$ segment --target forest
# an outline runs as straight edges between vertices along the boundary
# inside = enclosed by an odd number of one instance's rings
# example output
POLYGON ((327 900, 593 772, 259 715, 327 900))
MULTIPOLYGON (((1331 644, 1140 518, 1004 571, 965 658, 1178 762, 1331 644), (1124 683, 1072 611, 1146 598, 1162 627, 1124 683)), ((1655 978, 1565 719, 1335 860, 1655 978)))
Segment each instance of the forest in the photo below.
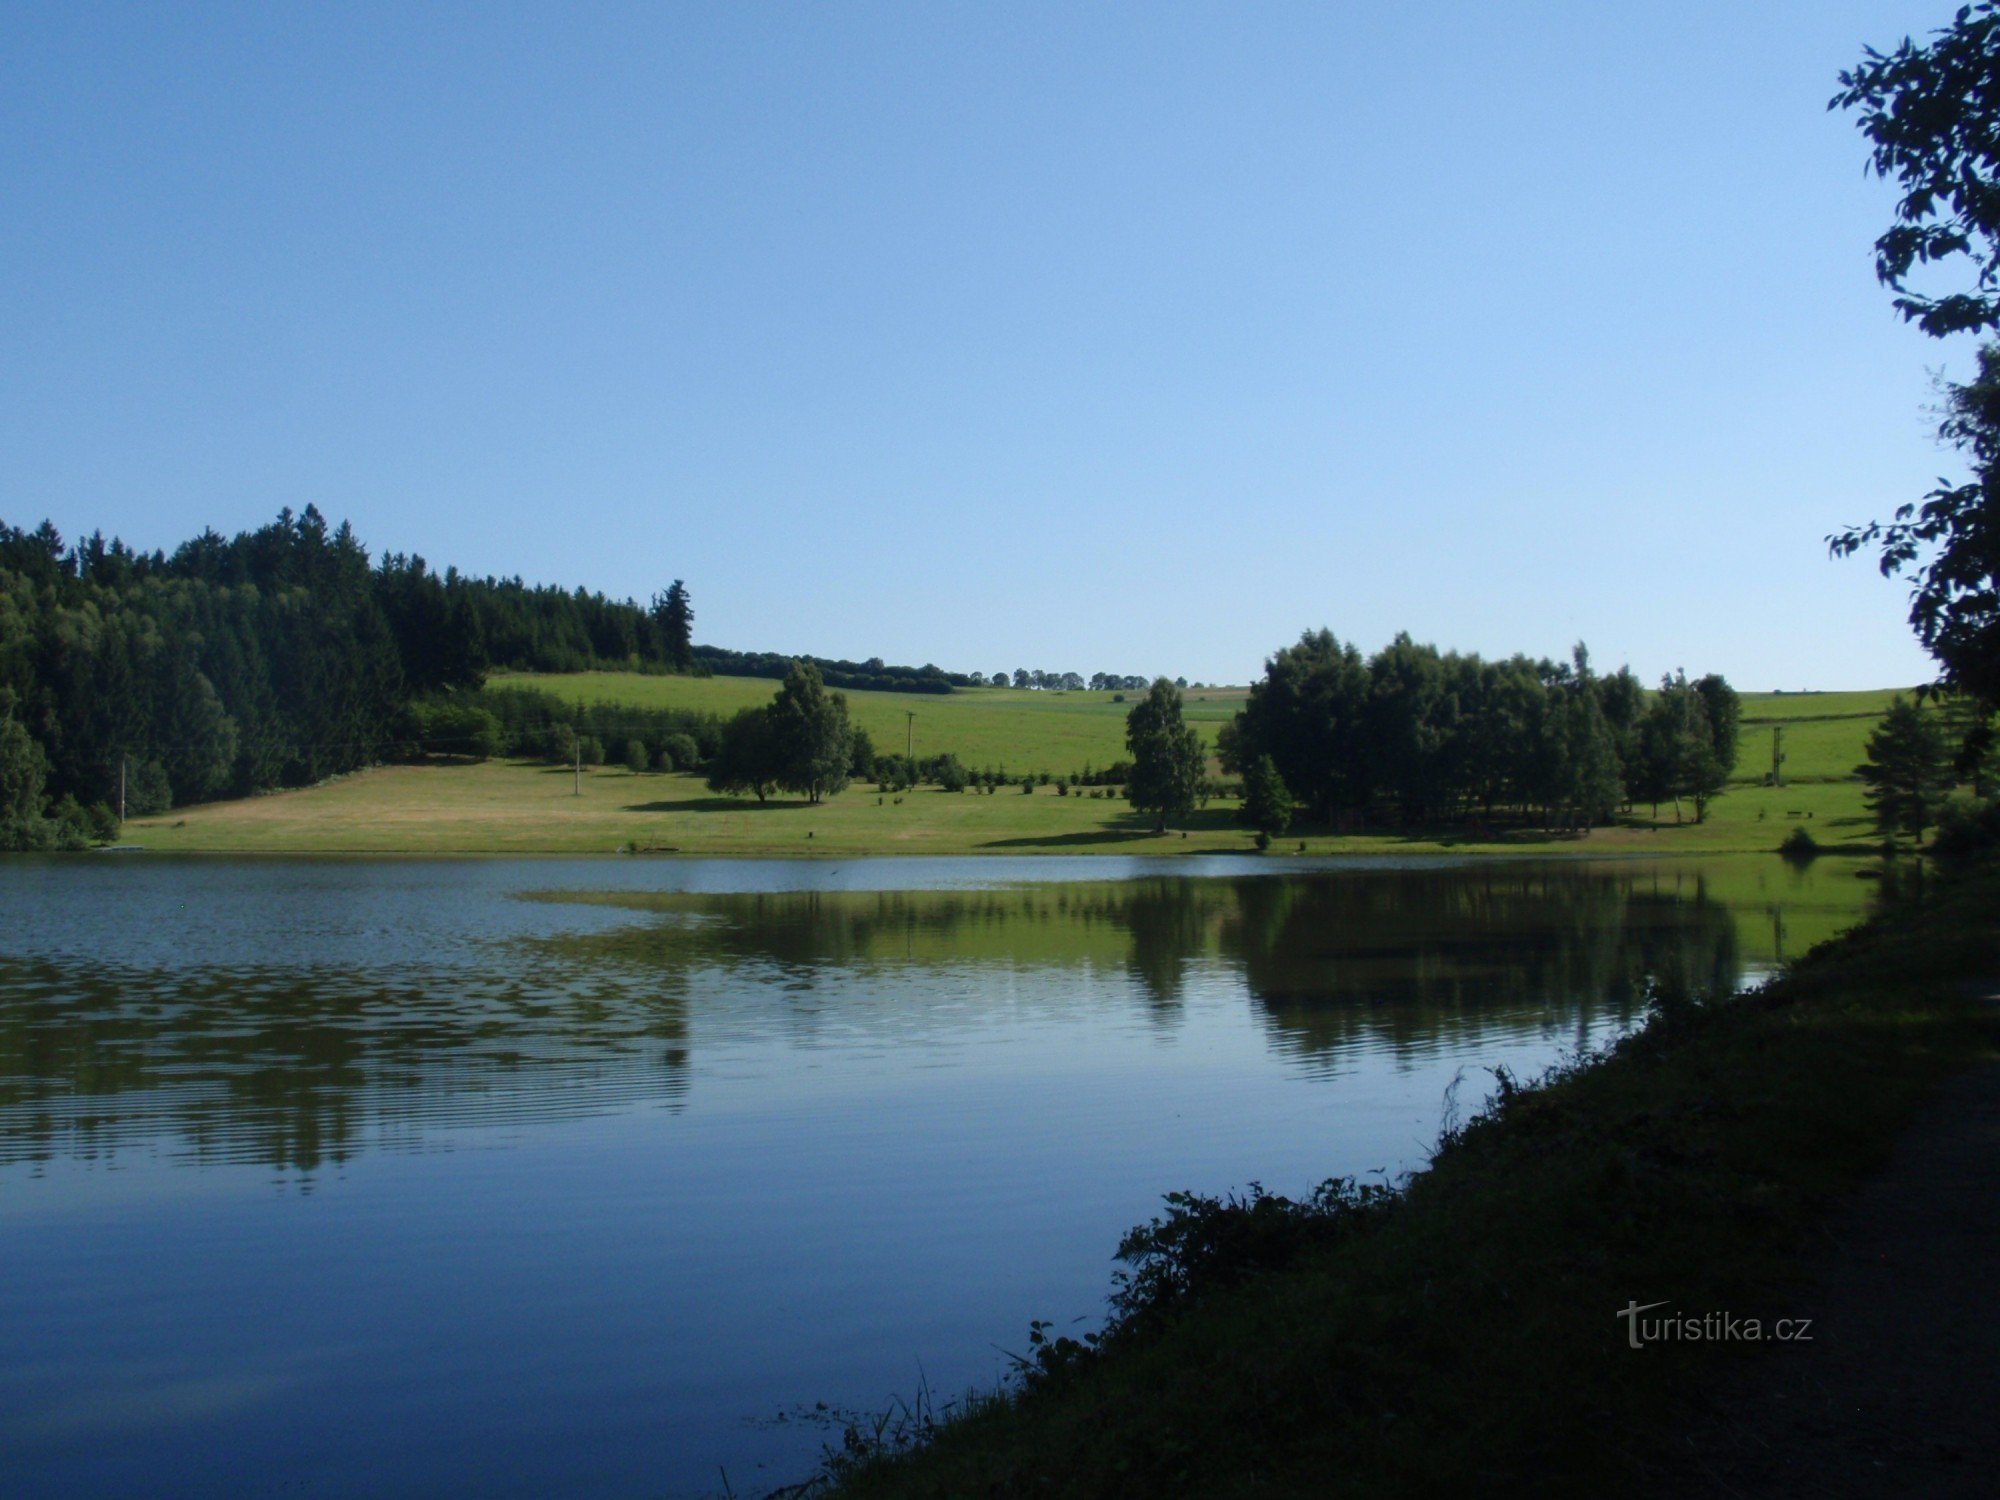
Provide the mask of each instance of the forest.
POLYGON ((1546 825, 1586 829, 1631 803, 1688 805, 1696 821, 1721 791, 1735 762, 1741 715, 1738 695, 1720 675, 1690 681, 1680 671, 1649 692, 1627 668, 1600 677, 1580 644, 1568 663, 1514 656, 1500 662, 1438 649, 1402 634, 1370 659, 1322 629, 1272 656, 1238 717, 1222 729, 1217 747, 1225 769, 1259 780, 1274 773, 1309 822, 1352 830, 1373 820, 1418 826, 1505 815, 1546 825))
MULTIPOLYGON (((117 816, 319 781, 383 761, 504 755, 652 770, 709 770, 718 789, 754 790, 798 782, 814 799, 874 765, 865 737, 854 738, 840 775, 782 776, 742 770, 744 726, 691 709, 582 704, 485 680, 491 670, 601 667, 779 677, 806 663, 816 692, 847 686, 947 693, 980 674, 734 652, 692 644, 692 602, 679 579, 646 607, 588 592, 432 571, 421 558, 392 552, 374 563, 349 525, 332 526, 313 507, 227 540, 210 530, 171 553, 140 553, 96 535, 69 547, 48 522, 31 532, 0 525, 0 847, 75 847, 112 836, 117 816)), ((1370 659, 1321 630, 1278 652, 1214 747, 1225 770, 1282 793, 1306 824, 1334 829, 1495 819, 1587 828, 1630 802, 1687 804, 1698 821, 1735 762, 1737 696, 1720 677, 1673 677, 1649 691, 1627 670, 1599 677, 1580 646, 1568 663, 1517 657, 1491 662, 1398 638, 1370 659)), ((901 779, 948 781, 956 762, 945 754, 901 779)))
MULTIPOLYGON (((595 593, 431 570, 422 558, 391 552, 375 564, 349 524, 333 527, 312 507, 228 539, 210 530, 171 552, 142 553, 97 534, 70 546, 48 521, 31 532, 0 523, 0 847, 73 847, 109 836, 118 808, 134 815, 207 799, 310 784, 384 760, 437 751, 478 755, 499 750, 589 759, 645 753, 652 763, 691 762, 716 744, 719 728, 703 714, 578 709, 538 695, 471 694, 493 669, 578 671, 595 668, 772 675, 766 658, 693 645, 689 595, 678 579, 647 607, 595 593)), ((950 691, 941 672, 871 663, 824 663, 828 681, 910 691, 950 691)))

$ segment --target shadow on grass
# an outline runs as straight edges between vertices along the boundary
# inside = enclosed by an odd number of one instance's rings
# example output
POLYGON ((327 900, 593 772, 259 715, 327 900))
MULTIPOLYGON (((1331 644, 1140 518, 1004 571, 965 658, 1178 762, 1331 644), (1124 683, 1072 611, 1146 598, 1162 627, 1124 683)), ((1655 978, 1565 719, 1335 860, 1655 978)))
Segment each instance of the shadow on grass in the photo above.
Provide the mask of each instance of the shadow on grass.
POLYGON ((738 799, 723 797, 709 797, 688 800, 660 801, 623 805, 621 811, 641 813, 669 813, 678 812, 701 813, 744 812, 753 813, 808 809, 813 805, 803 800, 774 800, 759 802, 752 799, 738 799))

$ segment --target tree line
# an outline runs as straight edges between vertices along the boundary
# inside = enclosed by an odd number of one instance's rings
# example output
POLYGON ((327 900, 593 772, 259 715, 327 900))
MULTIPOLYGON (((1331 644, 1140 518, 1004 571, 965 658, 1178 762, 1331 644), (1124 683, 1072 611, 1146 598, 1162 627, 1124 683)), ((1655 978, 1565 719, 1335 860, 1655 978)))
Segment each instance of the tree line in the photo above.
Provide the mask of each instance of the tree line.
MULTIPOLYGON (((1054 691, 1146 691, 1151 679, 1138 675, 1097 672, 1086 678, 1074 671, 1058 672, 1041 669, 1016 668, 1010 673, 1004 669, 989 676, 975 671, 962 680, 954 678, 960 685, 1006 687, 1054 691)), ((1184 677, 1176 679, 1176 685, 1184 689, 1190 685, 1184 677)))
POLYGON ((462 741, 490 727, 462 702, 494 666, 587 665, 637 654, 666 668, 692 662, 688 590, 678 580, 645 610, 596 595, 430 571, 422 559, 392 553, 376 567, 348 524, 334 528, 311 506, 229 539, 209 530, 171 552, 142 553, 96 534, 70 547, 48 521, 31 532, 0 523, 0 847, 67 845, 104 835, 107 810, 147 813, 208 798, 304 784, 421 749, 432 734, 462 741))
POLYGON ((1678 671, 1649 693, 1628 669, 1598 676, 1580 645, 1567 663, 1519 656, 1496 662, 1417 643, 1403 633, 1369 659, 1322 629, 1272 656, 1238 716, 1222 728, 1217 747, 1223 765, 1268 807, 1276 797, 1310 822, 1339 828, 1509 819, 1568 829, 1589 828, 1632 803, 1689 805, 1697 822, 1724 787, 1735 761, 1740 722, 1739 697, 1722 677, 1712 674, 1693 681, 1678 671))
MULTIPOLYGON (((231 538, 209 529, 171 552, 142 552, 97 534, 70 546, 47 520, 31 531, 0 523, 0 848, 74 844, 105 835, 104 810, 152 813, 172 805, 312 782, 371 763, 430 752, 555 754, 545 740, 560 730, 565 754, 630 759, 636 742, 658 764, 670 735, 686 734, 702 764, 720 747, 722 721, 698 715, 685 724, 646 723, 633 735, 550 701, 535 706, 538 726, 525 742, 508 700, 472 701, 490 671, 600 669, 784 676, 791 660, 694 644, 692 597, 679 579, 645 605, 594 592, 432 570, 422 557, 392 552, 374 564, 349 524, 334 527, 312 506, 231 538)), ((971 677, 871 661, 817 663, 826 681, 896 691, 947 692, 971 677)))

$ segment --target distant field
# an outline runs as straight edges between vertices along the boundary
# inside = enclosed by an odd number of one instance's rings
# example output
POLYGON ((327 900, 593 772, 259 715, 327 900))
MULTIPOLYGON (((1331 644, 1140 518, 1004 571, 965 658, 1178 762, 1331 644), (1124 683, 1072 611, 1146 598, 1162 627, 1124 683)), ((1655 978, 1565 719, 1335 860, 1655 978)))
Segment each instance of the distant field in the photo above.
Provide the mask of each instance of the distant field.
MULTIPOLYGON (((816 808, 789 799, 765 804, 710 795, 698 776, 586 769, 578 796, 571 773, 524 763, 377 768, 307 789, 182 809, 127 824, 127 841, 161 852, 606 853, 629 847, 714 856, 841 856, 999 852, 1170 854, 1248 850, 1249 838, 1233 821, 1235 803, 1220 799, 1195 815, 1186 832, 1157 837, 1119 800, 1056 796, 1052 788, 955 795, 925 788, 896 799, 859 785, 816 808)), ((1712 803, 1705 824, 1676 824, 1671 804, 1577 839, 1519 831, 1486 843, 1453 836, 1406 838, 1394 832, 1284 840, 1272 854, 1389 854, 1427 851, 1668 855, 1771 851, 1797 825, 1827 848, 1864 853, 1876 842, 1852 769, 1862 758, 1866 735, 1890 693, 1747 696, 1737 783, 1712 803), (1791 785, 1766 788, 1772 720, 1783 720, 1791 785)), ((1125 705, 1106 694, 1051 694, 982 688, 938 697, 864 692, 848 693, 851 710, 882 748, 901 748, 905 711, 915 711, 919 753, 951 750, 970 765, 1064 772, 1121 757, 1125 705)), ((725 712, 769 700, 777 685, 765 679, 690 679, 592 674, 500 679, 586 701, 667 704, 725 712)), ((1242 688, 1188 691, 1190 713, 1208 739, 1243 699, 1242 688)))
MULTIPOLYGON (((912 726, 917 755, 954 754, 970 768, 1003 767, 1014 773, 1047 771, 1058 775, 1106 765, 1125 756, 1124 725, 1136 694, 1073 693, 976 687, 938 696, 843 689, 852 719, 868 732, 879 752, 902 752, 912 726)), ((694 678, 618 673, 514 674, 492 678, 493 687, 527 686, 576 702, 683 708, 727 715, 771 700, 779 684, 771 679, 726 677, 694 678)), ((1217 729, 1240 709, 1246 688, 1186 689, 1183 712, 1212 748, 1217 729)))
POLYGON ((1743 697, 1744 720, 1734 780, 1760 782, 1771 768, 1773 729, 1782 729, 1785 777, 1795 780, 1848 780, 1865 757, 1866 738, 1896 693, 1893 689, 1867 692, 1758 694, 1743 697))
MULTIPOLYGON (((1011 771, 1080 771, 1087 762, 1100 767, 1124 756, 1124 720, 1132 705, 1106 693, 1059 693, 986 688, 933 696, 872 692, 847 693, 851 714, 871 735, 879 751, 903 749, 906 712, 914 712, 917 750, 921 755, 950 751, 972 768, 1003 765, 1011 771)), ((1895 693, 1878 692, 1746 694, 1743 698, 1743 726, 1734 781, 1760 783, 1770 768, 1772 727, 1782 727, 1786 777, 1796 780, 1847 780, 1864 757, 1866 736, 1895 693)), ((778 684, 765 679, 719 677, 700 679, 619 673, 506 675, 493 684, 535 687, 572 701, 682 707, 723 714, 770 701, 778 684)), ((1217 729, 1241 708, 1247 688, 1187 689, 1184 712, 1212 749, 1217 729)))
POLYGON ((1743 694, 1743 709, 1746 720, 1754 718, 1762 721, 1825 718, 1878 717, 1899 692, 1904 696, 1913 696, 1915 688, 1844 692, 1743 694))

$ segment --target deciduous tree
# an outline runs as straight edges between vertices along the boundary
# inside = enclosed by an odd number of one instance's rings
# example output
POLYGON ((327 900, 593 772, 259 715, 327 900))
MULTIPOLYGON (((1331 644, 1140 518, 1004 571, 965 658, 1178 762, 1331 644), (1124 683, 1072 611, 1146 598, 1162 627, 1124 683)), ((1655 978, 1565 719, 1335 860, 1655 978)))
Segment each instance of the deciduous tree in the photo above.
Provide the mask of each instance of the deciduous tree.
POLYGON ((1136 810, 1155 814, 1155 832, 1164 832, 1168 818, 1183 818, 1192 809, 1199 792, 1206 761, 1198 734, 1183 722, 1181 695, 1173 683, 1161 677, 1128 715, 1126 741, 1133 758, 1133 769, 1126 788, 1127 799, 1136 810))
POLYGON ((1238 821, 1268 837, 1275 837, 1289 830, 1294 814, 1294 801, 1270 755, 1261 755, 1244 773, 1243 800, 1238 812, 1238 821))
MULTIPOLYGON (((2000 329, 2000 4, 1984 0, 1958 9, 1953 22, 1921 45, 1907 38, 1889 54, 1868 48, 1861 65, 1839 75, 1842 88, 1828 107, 1858 110, 1860 129, 1872 144, 1871 168, 1902 187, 1892 225, 1876 241, 1876 272, 1904 316, 1935 336, 2000 329), (1971 287, 1936 291, 1910 284, 1919 273, 1930 283, 1939 264, 1962 260, 1971 262, 1971 287)), ((1836 556, 1875 547, 1883 574, 1913 573, 1911 625, 1940 666, 1945 684, 2000 705, 2000 354, 1990 345, 1979 352, 1977 377, 1969 384, 1946 384, 1941 439, 1961 451, 1973 475, 1967 483, 1943 482, 1920 501, 1898 507, 1893 520, 1848 527, 1827 539, 1836 556)))
POLYGON ((808 662, 796 665, 779 690, 769 711, 779 766, 778 784, 806 795, 810 803, 818 803, 826 796, 836 794, 848 785, 853 761, 853 738, 844 695, 827 692, 817 668, 808 662))

